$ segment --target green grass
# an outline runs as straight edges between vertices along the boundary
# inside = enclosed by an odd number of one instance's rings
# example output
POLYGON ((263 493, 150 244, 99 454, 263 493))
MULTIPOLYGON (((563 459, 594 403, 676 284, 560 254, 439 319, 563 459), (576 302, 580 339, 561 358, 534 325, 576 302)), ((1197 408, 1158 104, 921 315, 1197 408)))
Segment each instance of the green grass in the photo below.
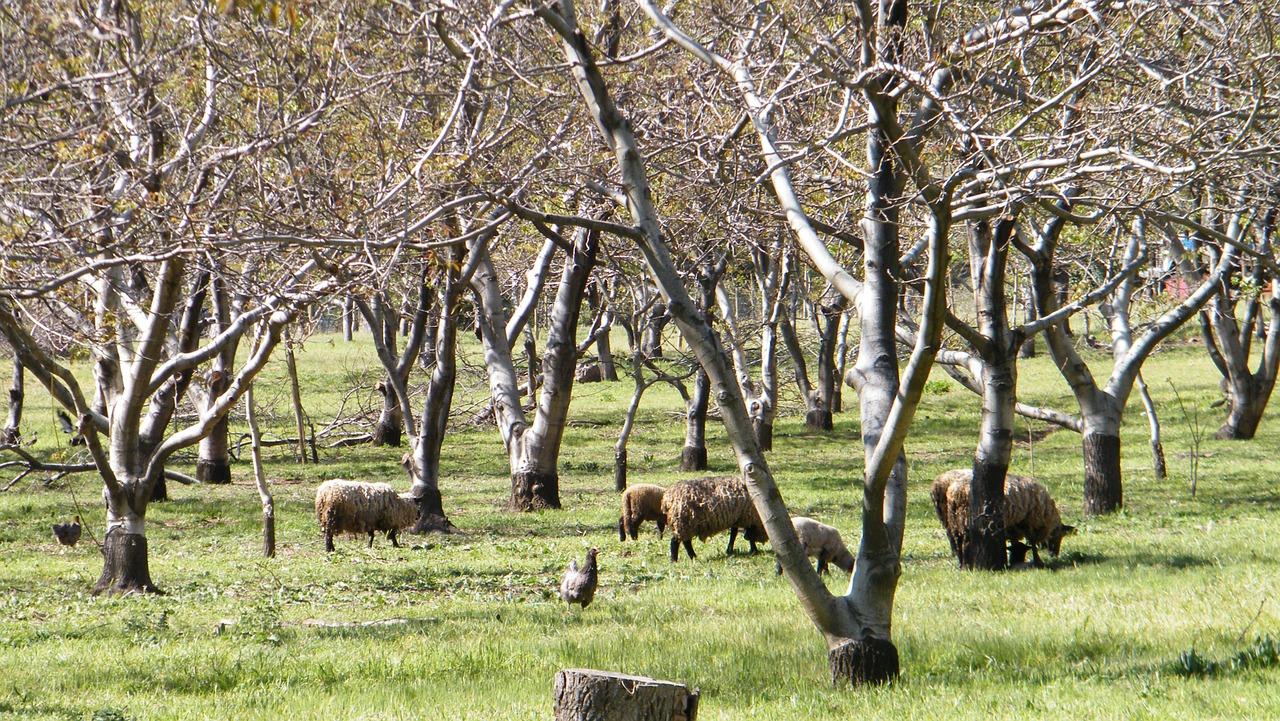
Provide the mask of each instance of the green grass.
MULTIPOLYGON (((323 451, 321 465, 294 465, 280 447, 267 451, 279 516, 279 558, 261 559, 259 507, 247 463, 237 463, 232 487, 170 487, 172 499, 148 511, 152 575, 166 596, 92 599, 87 594, 102 565, 92 541, 65 551, 54 543, 48 524, 80 512, 95 538, 103 527, 98 481, 87 474, 48 488, 26 479, 0 495, 0 718, 43 719, 235 719, 549 718, 553 672, 564 667, 590 667, 672 679, 702 689, 702 719, 919 718, 1274 718, 1280 715, 1280 671, 1256 637, 1280 638, 1280 483, 1280 428, 1270 416, 1254 442, 1205 441, 1198 496, 1188 495, 1188 436, 1165 379, 1171 376, 1212 433, 1220 416, 1216 377, 1199 347, 1158 353, 1144 372, 1164 415, 1171 479, 1153 480, 1140 405, 1134 399, 1125 430, 1125 511, 1111 518, 1081 518, 1080 438, 1062 430, 1034 443, 1034 475, 1054 493, 1067 521, 1081 526, 1046 570, 994 575, 958 572, 928 501, 927 483, 943 469, 967 465, 976 437, 978 402, 938 371, 909 442, 911 489, 903 574, 895 607, 895 639, 902 655, 903 679, 883 689, 831 689, 823 644, 785 582, 774 575, 771 555, 723 557, 723 536, 700 547, 698 561, 671 564, 649 525, 638 543, 616 541, 617 498, 612 489, 612 449, 631 383, 580 386, 562 455, 562 511, 513 516, 499 511, 510 485, 497 431, 456 425, 446 443, 442 491, 459 536, 407 537, 404 549, 345 539, 326 557, 310 508, 318 481, 338 477, 388 481, 406 490, 396 449, 351 448, 323 451), (553 598, 561 569, 593 544, 601 548, 601 587, 590 609, 568 611, 553 598), (316 628, 305 621, 346 622, 408 618, 413 623, 359 628, 316 628), (1187 658, 1210 663, 1205 672, 1186 672, 1187 658)), ((784 404, 771 461, 791 509, 838 525, 852 544, 857 537, 861 456, 855 411, 840 414, 832 434, 807 434, 793 397, 784 404)), ((648 394, 630 449, 632 482, 675 480, 683 426, 675 393, 657 387, 648 394)), ((371 364, 370 348, 323 337, 300 353, 308 410, 319 426, 338 410, 341 390, 371 364)), ((1022 398, 1073 410, 1066 388, 1044 356, 1022 365, 1022 398)), ((26 428, 40 433, 36 451, 67 455, 42 392, 30 388, 26 428)), ((281 369, 272 366, 261 395, 275 430, 284 435, 290 423, 281 369)), ((733 460, 721 429, 710 430, 712 470, 732 471, 733 460)), ((1013 471, 1031 473, 1032 456, 1021 424, 1013 471)), ((459 407, 485 391, 483 381, 469 376, 459 407)), ((836 571, 827 583, 840 593, 848 578, 836 571)))

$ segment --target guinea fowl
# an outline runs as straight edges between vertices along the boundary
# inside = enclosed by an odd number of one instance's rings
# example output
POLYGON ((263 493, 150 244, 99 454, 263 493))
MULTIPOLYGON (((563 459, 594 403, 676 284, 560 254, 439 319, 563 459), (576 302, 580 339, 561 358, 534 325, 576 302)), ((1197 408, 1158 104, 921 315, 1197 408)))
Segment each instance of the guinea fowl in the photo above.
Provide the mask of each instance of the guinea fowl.
POLYGON ((81 536, 81 526, 79 516, 75 516, 73 522, 53 524, 52 529, 58 543, 65 546, 75 546, 81 536))
POLYGON ((561 599, 570 605, 577 603, 584 609, 592 602, 598 581, 597 548, 591 548, 588 552, 584 566, 579 570, 576 561, 571 561, 560 586, 559 595, 561 599))

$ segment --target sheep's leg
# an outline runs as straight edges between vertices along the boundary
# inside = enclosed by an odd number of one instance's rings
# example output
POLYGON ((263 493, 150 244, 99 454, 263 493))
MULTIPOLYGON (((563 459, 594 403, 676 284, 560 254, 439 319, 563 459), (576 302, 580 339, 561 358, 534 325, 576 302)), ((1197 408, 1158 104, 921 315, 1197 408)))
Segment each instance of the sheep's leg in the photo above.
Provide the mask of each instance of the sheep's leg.
POLYGON ((619 538, 620 542, 624 542, 626 540, 625 523, 624 524, 625 518, 620 516, 618 524, 619 534, 619 538))
POLYGON ((373 544, 375 533, 374 531, 370 531, 368 535, 369 535, 368 547, 371 548, 373 544))
POLYGON ((1038 554, 1037 545, 1031 545, 1030 547, 1033 558, 1033 562, 1037 568, 1043 568, 1045 564, 1042 561, 1038 554))
POLYGON ((659 519, 656 523, 658 528, 659 536, 660 541, 663 537, 665 528, 665 520, 659 519))
POLYGON ((673 536, 670 542, 670 558, 673 563, 677 562, 679 551, 679 541, 673 534, 673 536))
POLYGON ((725 555, 728 556, 733 554, 734 546, 738 531, 738 527, 731 527, 729 540, 725 555))
POLYGON ((695 554, 691 543, 691 539, 683 541, 683 545, 688 556, 691 560, 696 558, 696 554, 695 554))
POLYGON ((397 531, 393 529, 388 532, 387 536, 393 546, 398 548, 399 546, 397 538, 397 531))
POLYGON ((749 539, 749 555, 758 555, 758 549, 755 541, 749 539))
POLYGON ((828 554, 826 550, 824 550, 819 553, 817 561, 817 574, 823 574, 828 572, 828 554))
POLYGON ((334 535, 332 528, 325 528, 325 549, 326 553, 333 552, 335 548, 333 540, 334 535))

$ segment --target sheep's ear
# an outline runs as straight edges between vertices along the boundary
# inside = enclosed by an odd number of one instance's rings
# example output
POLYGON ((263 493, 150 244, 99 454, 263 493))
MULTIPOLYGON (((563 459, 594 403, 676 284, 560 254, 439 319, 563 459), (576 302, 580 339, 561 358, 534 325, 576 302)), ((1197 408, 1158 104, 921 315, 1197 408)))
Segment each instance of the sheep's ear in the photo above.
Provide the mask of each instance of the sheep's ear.
POLYGON ((1062 533, 1063 536, 1072 535, 1076 533, 1077 529, 1074 525, 1064 525, 1062 533))

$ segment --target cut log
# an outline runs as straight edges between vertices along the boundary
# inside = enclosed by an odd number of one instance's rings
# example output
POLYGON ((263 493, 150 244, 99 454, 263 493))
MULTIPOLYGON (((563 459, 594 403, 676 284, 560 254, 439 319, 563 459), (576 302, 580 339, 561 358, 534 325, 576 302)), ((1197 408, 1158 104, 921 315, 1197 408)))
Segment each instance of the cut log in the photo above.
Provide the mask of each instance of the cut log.
POLYGON ((695 688, 691 693, 685 685, 649 678, 585 669, 569 669, 556 672, 554 684, 555 707, 554 721, 696 721, 699 694, 695 688))

